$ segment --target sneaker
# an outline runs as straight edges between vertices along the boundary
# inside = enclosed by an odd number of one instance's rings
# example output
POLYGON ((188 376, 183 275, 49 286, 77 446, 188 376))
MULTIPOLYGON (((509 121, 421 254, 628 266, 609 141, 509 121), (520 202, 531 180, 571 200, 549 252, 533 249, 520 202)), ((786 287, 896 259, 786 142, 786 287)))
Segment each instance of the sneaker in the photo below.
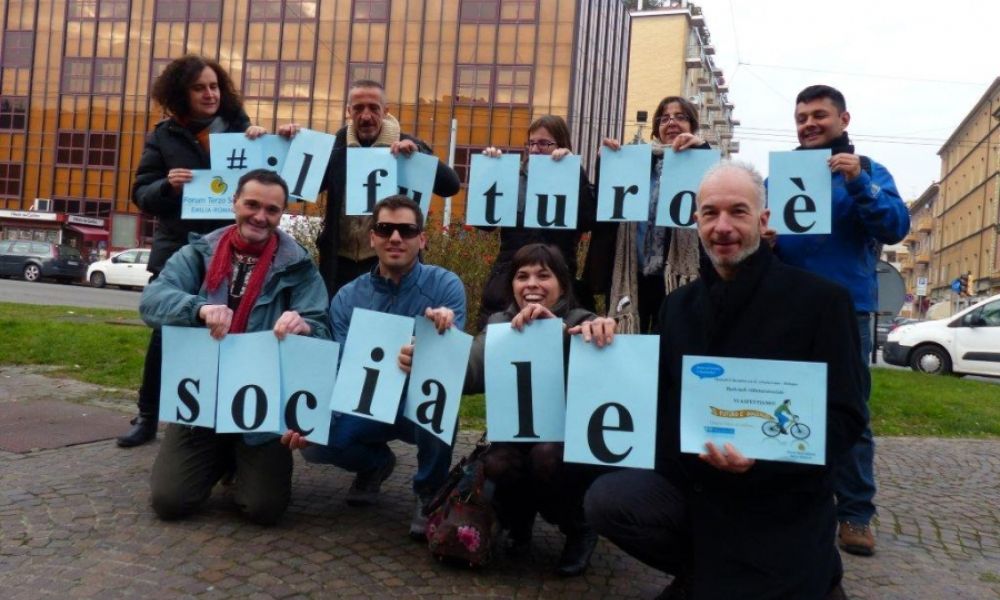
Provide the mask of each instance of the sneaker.
POLYGON ((863 556, 870 556, 874 554, 875 548, 875 540, 870 525, 847 522, 841 522, 839 528, 838 539, 840 548, 844 551, 854 555, 863 556))
POLYGON ((395 455, 390 451, 389 460, 383 466, 370 471, 357 473, 345 499, 348 505, 357 507, 370 506, 376 503, 380 493, 381 485, 392 473, 396 464, 395 455))
POLYGON ((428 518, 424 511, 426 505, 433 499, 429 497, 423 497, 418 495, 416 499, 416 505, 415 512, 410 524, 409 531, 409 536, 416 541, 426 542, 426 530, 428 518))

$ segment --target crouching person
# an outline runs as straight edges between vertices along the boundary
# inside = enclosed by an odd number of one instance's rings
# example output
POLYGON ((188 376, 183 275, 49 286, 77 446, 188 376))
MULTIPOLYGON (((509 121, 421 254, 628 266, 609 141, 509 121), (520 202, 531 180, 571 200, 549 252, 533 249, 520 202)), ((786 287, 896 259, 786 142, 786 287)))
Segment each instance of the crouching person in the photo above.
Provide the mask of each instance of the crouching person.
MULTIPOLYGON (((152 327, 173 326, 207 327, 217 340, 230 333, 256 332, 271 329, 280 340, 289 334, 331 338, 326 315, 326 288, 307 252, 292 238, 277 228, 288 199, 288 186, 277 174, 266 170, 252 170, 240 178, 232 204, 236 223, 200 237, 192 235, 192 241, 171 257, 160 274, 143 292, 140 308, 141 317, 152 327)), ((224 477, 234 474, 234 499, 242 514, 258 524, 273 524, 284 512, 289 502, 293 459, 289 450, 270 434, 219 434, 211 429, 171 424, 167 429, 151 473, 152 508, 162 519, 174 519, 191 513, 210 496, 213 486, 224 477)))
POLYGON ((832 475, 865 427, 861 365, 857 359, 860 344, 853 304, 847 290, 818 276, 780 263, 760 238, 768 223, 762 179, 751 166, 725 161, 705 174, 696 198, 698 234, 711 263, 702 265, 699 279, 668 294, 660 310, 660 357, 656 471, 624 470, 600 477, 590 488, 585 498, 586 518, 596 530, 636 558, 676 577, 661 598, 822 599, 843 598, 841 560, 833 539, 837 528, 832 475), (731 443, 719 448, 708 442, 702 455, 680 453, 681 372, 684 355, 818 362, 827 364, 826 466, 747 459, 731 443))

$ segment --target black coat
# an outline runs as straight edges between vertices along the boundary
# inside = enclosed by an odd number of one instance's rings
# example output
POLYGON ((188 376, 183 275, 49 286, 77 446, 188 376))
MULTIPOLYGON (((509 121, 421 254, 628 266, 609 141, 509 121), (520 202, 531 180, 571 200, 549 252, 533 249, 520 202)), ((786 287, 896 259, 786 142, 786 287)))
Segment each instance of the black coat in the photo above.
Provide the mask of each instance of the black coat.
MULTIPOLYGON (((317 247, 319 255, 319 271, 325 281, 331 299, 336 292, 337 259, 340 242, 339 237, 339 221, 343 208, 346 184, 347 125, 336 132, 336 138, 321 188, 327 192, 326 211, 324 217, 322 230, 317 238, 317 247)), ((434 194, 444 197, 452 196, 459 191, 460 183, 457 175, 453 169, 439 159, 433 189, 434 194)), ((424 141, 401 132, 399 140, 411 140, 416 144, 420 152, 433 155, 432 149, 424 141)))
POLYGON ((865 424, 860 344, 852 301, 847 289, 807 272, 782 264, 764 244, 729 282, 723 282, 712 267, 703 267, 700 279, 669 294, 660 312, 661 338, 657 459, 657 470, 685 492, 692 528, 696 595, 705 598, 823 598, 841 574, 841 562, 833 541, 836 525, 831 477, 832 469, 860 435, 865 424), (737 475, 716 470, 692 454, 679 453, 679 425, 681 364, 684 354, 827 363, 827 467, 758 460, 748 472, 737 475))
MULTIPOLYGON (((224 226, 232 224, 233 220, 181 220, 181 194, 175 192, 167 180, 167 173, 171 168, 210 169, 210 154, 202 148, 192 132, 173 119, 167 119, 158 123, 147 137, 132 187, 132 200, 145 214, 158 218, 148 268, 149 272, 158 273, 169 258, 180 248, 188 243, 188 234, 192 232, 204 234, 224 226)), ((251 123, 246 114, 242 113, 230 122, 224 133, 244 133, 251 123)))

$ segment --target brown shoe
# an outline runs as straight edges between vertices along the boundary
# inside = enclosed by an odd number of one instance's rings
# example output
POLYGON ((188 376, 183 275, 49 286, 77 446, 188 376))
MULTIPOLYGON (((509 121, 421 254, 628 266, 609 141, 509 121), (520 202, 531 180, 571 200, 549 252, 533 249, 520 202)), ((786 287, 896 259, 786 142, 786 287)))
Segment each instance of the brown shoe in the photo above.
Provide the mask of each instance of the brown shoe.
POLYGON ((839 539, 839 546, 842 550, 851 554, 862 556, 873 556, 875 549, 875 541, 874 536, 869 525, 847 522, 841 522, 839 528, 838 541, 839 539))

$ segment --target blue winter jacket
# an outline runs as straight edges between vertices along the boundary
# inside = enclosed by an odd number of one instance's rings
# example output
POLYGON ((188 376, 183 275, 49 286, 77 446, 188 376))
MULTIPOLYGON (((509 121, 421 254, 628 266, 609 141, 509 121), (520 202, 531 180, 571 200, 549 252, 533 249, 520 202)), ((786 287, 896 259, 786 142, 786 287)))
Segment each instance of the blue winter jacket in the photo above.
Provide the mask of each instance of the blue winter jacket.
POLYGON ((857 312, 876 312, 878 307, 876 266, 880 244, 894 244, 903 239, 909 231, 909 213, 897 190, 892 176, 883 165, 871 160, 871 176, 864 169, 853 181, 847 182, 842 174, 834 172, 832 182, 832 233, 819 235, 778 235, 775 251, 783 262, 818 274, 844 286, 850 291, 857 312))
MULTIPOLYGON (((191 234, 189 243, 171 257, 158 277, 144 290, 140 304, 140 315, 147 324, 155 328, 166 325, 199 327, 203 325, 197 314, 201 306, 207 304, 228 304, 228 285, 221 285, 214 293, 208 293, 204 286, 205 273, 226 227, 204 235, 191 234)), ((311 337, 330 339, 330 330, 326 316, 326 294, 325 287, 314 264, 306 251, 292 237, 278 229, 279 244, 260 294, 248 318, 247 332, 270 330, 282 313, 288 310, 296 310, 311 327, 311 337)))
POLYGON ((412 270, 403 277, 398 285, 377 273, 377 264, 370 273, 362 275, 339 290, 330 303, 330 318, 333 328, 333 340, 343 344, 346 340, 351 318, 354 308, 360 308, 397 315, 412 317, 422 316, 427 308, 448 307, 455 313, 454 327, 464 329, 466 314, 466 300, 464 286, 456 274, 443 268, 417 262, 412 270))

